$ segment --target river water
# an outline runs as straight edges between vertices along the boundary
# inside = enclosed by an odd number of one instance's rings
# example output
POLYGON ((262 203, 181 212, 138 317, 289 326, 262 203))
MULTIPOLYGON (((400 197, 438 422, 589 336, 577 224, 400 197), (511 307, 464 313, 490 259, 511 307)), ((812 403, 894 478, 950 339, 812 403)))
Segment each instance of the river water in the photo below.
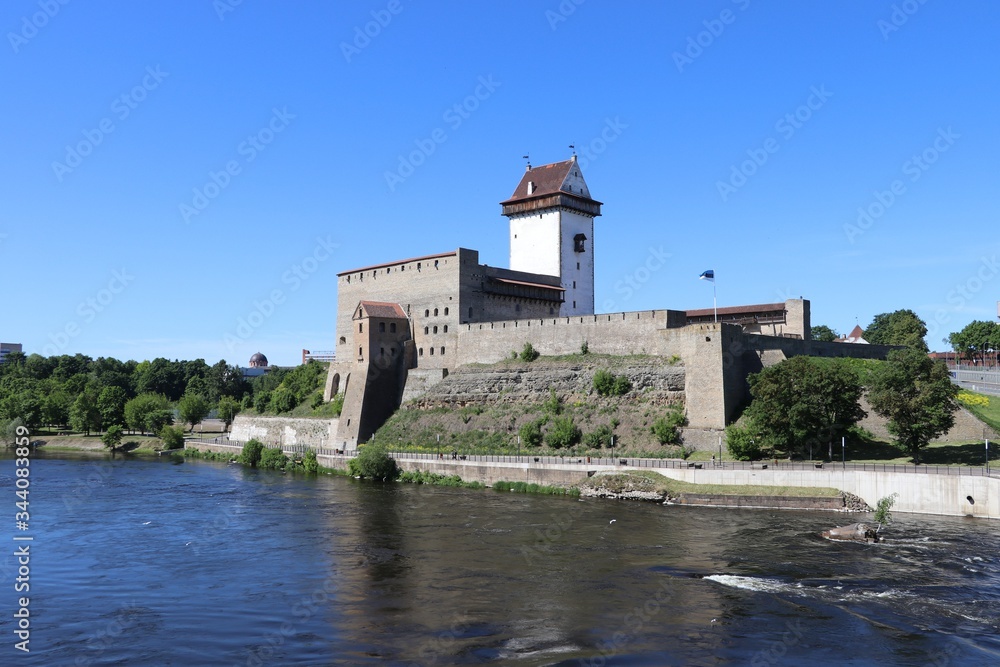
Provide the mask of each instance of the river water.
POLYGON ((983 520, 900 515, 880 545, 834 543, 818 537, 819 530, 855 520, 837 513, 691 508, 405 485, 377 485, 340 477, 308 478, 204 462, 51 458, 41 454, 31 463, 30 531, 14 531, 14 461, 0 459, 0 488, 10 515, 3 523, 0 665, 8 665, 708 665, 1000 665, 1000 524, 983 520), (30 535, 30 654, 14 649, 17 564, 12 556, 15 535, 30 535))

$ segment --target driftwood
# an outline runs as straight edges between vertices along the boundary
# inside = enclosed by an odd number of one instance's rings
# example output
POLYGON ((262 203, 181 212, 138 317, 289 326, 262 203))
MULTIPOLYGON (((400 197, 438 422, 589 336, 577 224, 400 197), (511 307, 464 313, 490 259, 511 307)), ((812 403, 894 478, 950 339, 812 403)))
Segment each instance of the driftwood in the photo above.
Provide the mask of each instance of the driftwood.
POLYGON ((865 523, 856 523, 845 526, 838 527, 822 531, 821 536, 834 540, 868 542, 879 542, 879 537, 875 528, 865 523))

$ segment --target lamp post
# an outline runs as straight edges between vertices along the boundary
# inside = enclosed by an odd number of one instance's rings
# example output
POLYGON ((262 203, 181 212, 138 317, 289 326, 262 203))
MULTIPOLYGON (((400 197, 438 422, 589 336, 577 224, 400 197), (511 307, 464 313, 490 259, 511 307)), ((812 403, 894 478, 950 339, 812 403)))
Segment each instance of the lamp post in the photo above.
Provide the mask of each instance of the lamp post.
POLYGON ((518 459, 520 456, 520 451, 521 439, 519 434, 517 437, 517 453, 518 459))
POLYGON ((842 435, 842 467, 846 470, 846 438, 842 435))
POLYGON ((615 437, 613 434, 611 438, 612 458, 612 464, 615 465, 615 451, 614 453, 615 445, 615 437))
POLYGON ((984 438, 985 442, 986 470, 986 474, 988 477, 990 473, 989 468, 989 442, 988 438, 984 438))

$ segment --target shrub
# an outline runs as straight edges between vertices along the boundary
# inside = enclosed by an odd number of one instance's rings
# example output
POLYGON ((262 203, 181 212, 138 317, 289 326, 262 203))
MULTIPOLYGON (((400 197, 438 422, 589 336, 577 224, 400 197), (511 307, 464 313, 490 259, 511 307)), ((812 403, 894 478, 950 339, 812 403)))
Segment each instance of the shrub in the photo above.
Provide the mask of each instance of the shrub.
POLYGON ((340 416, 342 412, 345 397, 345 393, 339 393, 335 395, 331 401, 332 409, 335 416, 340 416))
POLYGON ((744 461, 750 461, 763 458, 763 448, 760 437, 753 423, 749 422, 743 427, 734 424, 726 427, 726 436, 727 450, 734 459, 744 461))
POLYGON ((264 447, 263 443, 256 439, 252 439, 244 444, 239 460, 241 464, 252 467, 256 467, 260 461, 264 447))
POLYGON ((262 469, 270 469, 279 470, 284 469, 288 462, 288 458, 280 448, 264 448, 261 453, 258 467, 262 469))
POLYGON ((570 417, 556 417, 553 421, 552 426, 545 438, 548 445, 555 449, 570 447, 580 442, 582 434, 580 429, 578 428, 570 417))
POLYGON ((349 462, 349 470, 352 476, 383 481, 393 481, 399 476, 400 471, 396 462, 387 452, 384 447, 373 443, 369 443, 362 447, 356 457, 349 462))
POLYGON ((324 402, 322 393, 318 393, 313 395, 310 406, 314 410, 320 407, 324 402))
POLYGON ((666 415, 656 419, 651 428, 652 432, 655 436, 661 445, 667 444, 676 445, 680 443, 680 428, 686 424, 686 418, 681 410, 674 408, 669 411, 666 415))
POLYGON ((535 360, 540 356, 538 352, 534 349, 530 342, 526 342, 520 354, 520 359, 525 362, 531 362, 535 360))
POLYGON ((990 403, 990 399, 986 396, 976 394, 966 391, 960 391, 957 396, 957 400, 967 406, 988 407, 990 403))
POLYGON ((311 450, 307 450, 303 458, 303 467, 306 473, 318 473, 319 467, 316 452, 310 449, 311 450))
POLYGON ((101 437, 102 443, 109 449, 113 450, 120 445, 124 431, 120 425, 115 424, 108 427, 105 433, 101 437))
POLYGON ((583 439, 584 444, 589 448, 594 449, 599 449, 602 447, 610 446, 611 440, 613 433, 611 427, 603 424, 593 431, 586 434, 583 439))
POLYGON ((602 396, 621 396, 629 392, 632 387, 631 383, 626 376, 617 376, 604 369, 600 369, 594 373, 593 381, 593 385, 598 394, 602 396))
POLYGON ((587 341, 584 341, 581 346, 581 347, 580 351, 581 355, 585 355, 589 354, 589 346, 587 341))
POLYGON ((554 389, 550 388, 550 397, 543 403, 543 408, 546 413, 554 415, 559 415, 562 411, 562 400, 555 393, 554 389))
POLYGON ((163 441, 165 449, 170 450, 183 448, 184 444, 183 428, 164 425, 157 436, 163 441))
POLYGON ((543 437, 541 429, 544 420, 535 420, 522 425, 519 430, 519 434, 521 441, 525 446, 536 447, 542 443, 543 437))

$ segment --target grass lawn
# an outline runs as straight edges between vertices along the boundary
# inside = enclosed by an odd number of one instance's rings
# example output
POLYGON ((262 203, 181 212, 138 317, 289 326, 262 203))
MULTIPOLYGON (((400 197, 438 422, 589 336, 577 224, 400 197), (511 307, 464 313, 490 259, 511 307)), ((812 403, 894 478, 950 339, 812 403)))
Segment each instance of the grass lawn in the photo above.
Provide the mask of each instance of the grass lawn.
POLYGON ((987 405, 977 405, 969 403, 962 403, 966 408, 978 418, 989 425, 996 431, 1000 431, 1000 396, 992 396, 963 390, 963 393, 967 393, 985 400, 987 405))

